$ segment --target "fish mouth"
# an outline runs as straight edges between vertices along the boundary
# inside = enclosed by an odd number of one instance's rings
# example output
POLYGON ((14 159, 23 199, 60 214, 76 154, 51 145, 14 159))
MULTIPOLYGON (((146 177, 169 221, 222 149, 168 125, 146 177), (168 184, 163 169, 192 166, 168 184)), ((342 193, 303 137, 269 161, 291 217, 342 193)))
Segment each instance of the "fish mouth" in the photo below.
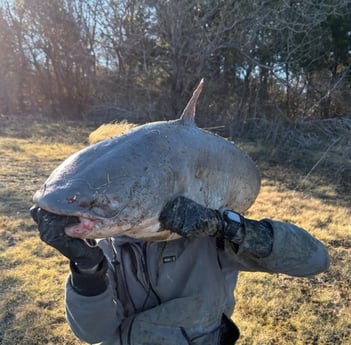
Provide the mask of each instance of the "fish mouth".
MULTIPOLYGON (((78 238, 84 240, 99 240, 103 238, 110 237, 118 232, 119 235, 125 235, 132 226, 128 223, 123 224, 119 223, 117 219, 103 218, 105 219, 98 218, 94 218, 90 216, 77 215, 78 222, 65 227, 64 231, 66 235, 74 238, 78 238)), ((91 243, 87 243, 88 245, 91 243)))
POLYGON ((85 238, 89 237, 89 235, 93 230, 98 220, 82 217, 80 215, 79 219, 79 223, 76 223, 65 227, 65 234, 71 237, 81 238, 85 238))

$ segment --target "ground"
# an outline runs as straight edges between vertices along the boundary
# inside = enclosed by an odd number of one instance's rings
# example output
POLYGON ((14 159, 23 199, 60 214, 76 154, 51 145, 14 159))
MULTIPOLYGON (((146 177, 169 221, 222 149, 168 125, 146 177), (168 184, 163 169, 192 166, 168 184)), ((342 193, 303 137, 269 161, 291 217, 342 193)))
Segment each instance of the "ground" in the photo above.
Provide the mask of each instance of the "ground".
MULTIPOLYGON (((264 146, 257 150, 257 144, 252 140, 237 143, 256 159, 262 172, 262 189, 256 202, 246 215, 256 219, 267 217, 293 222, 305 228, 327 245, 331 258, 331 266, 328 272, 309 278, 294 278, 283 275, 244 272, 240 274, 238 288, 236 292, 237 308, 233 316, 241 331, 240 345, 295 344, 351 344, 351 338, 351 280, 350 276, 351 254, 350 195, 328 175, 308 174, 315 161, 308 161, 308 151, 305 158, 306 165, 288 164, 294 158, 272 154, 272 147, 267 155, 270 159, 264 160, 264 146)), ((64 120, 54 121, 38 117, 4 117, 0 119, 0 343, 4 345, 81 344, 70 331, 65 320, 63 303, 64 285, 68 270, 67 260, 42 243, 38 237, 36 227, 28 213, 32 196, 53 169, 67 156, 88 144, 88 135, 97 125, 64 120)))

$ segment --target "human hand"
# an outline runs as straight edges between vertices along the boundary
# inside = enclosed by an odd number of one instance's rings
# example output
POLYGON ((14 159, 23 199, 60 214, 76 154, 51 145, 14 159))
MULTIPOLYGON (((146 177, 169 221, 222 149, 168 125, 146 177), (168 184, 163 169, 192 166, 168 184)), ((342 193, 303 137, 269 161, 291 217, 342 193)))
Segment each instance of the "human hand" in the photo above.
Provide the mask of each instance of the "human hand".
POLYGON ((30 210, 31 216, 38 225, 41 240, 43 241, 57 250, 63 255, 76 264, 77 268, 80 270, 88 270, 99 265, 105 257, 100 247, 90 247, 84 240, 67 236, 64 230, 68 226, 79 223, 78 217, 57 215, 40 208, 33 206, 30 210))
POLYGON ((159 219, 162 228, 178 234, 186 238, 191 238, 208 235, 213 236, 223 230, 223 223, 220 211, 207 208, 185 197, 180 196, 167 203, 162 210, 159 219))
POLYGON ((225 239, 231 242, 235 253, 237 253, 240 247, 242 251, 246 251, 256 257, 264 257, 269 255, 272 249, 273 243, 273 230, 267 221, 257 221, 245 218, 241 214, 229 209, 214 210, 203 206, 187 198, 180 196, 167 203, 161 212, 159 219, 162 228, 175 232, 184 237, 188 238, 192 238, 203 235, 207 235, 214 236, 220 239, 225 239))

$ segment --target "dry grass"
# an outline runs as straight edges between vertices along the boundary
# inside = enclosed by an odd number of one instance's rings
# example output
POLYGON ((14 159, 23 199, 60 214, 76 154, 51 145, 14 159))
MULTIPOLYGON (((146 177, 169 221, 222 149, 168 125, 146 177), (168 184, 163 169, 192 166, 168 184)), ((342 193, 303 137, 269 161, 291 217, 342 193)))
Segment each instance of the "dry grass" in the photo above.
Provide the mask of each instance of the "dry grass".
POLYGON ((103 124, 95 130, 89 134, 89 144, 93 144, 105 139, 124 134, 137 125, 132 123, 128 123, 127 121, 121 121, 123 122, 113 123, 103 124))
MULTIPOLYGON (((351 249, 350 210, 345 202, 347 197, 337 193, 332 185, 301 186, 298 182, 305 178, 288 169, 262 165, 264 176, 262 189, 258 199, 247 215, 254 218, 270 217, 294 222, 308 229, 328 246, 332 260, 330 271, 317 277, 300 279, 285 276, 259 273, 241 273, 236 294, 238 303, 234 318, 240 327, 242 334, 240 345, 297 344, 351 344, 351 317, 350 313, 351 291, 350 277, 351 249)), ((81 124, 63 122, 54 124, 42 119, 10 119, 0 118, 0 328, 0 343, 4 345, 25 344, 68 344, 77 345, 82 343, 75 339, 65 322, 63 302, 64 284, 68 270, 67 261, 39 240, 36 229, 28 214, 32 195, 54 167, 69 154, 86 145, 86 139, 91 128, 82 128, 81 124)))
POLYGON ((306 229, 327 244, 332 260, 331 268, 328 272, 312 278, 295 278, 279 275, 241 273, 238 289, 236 293, 238 297, 238 307, 234 317, 245 335, 239 344, 331 344, 351 344, 351 316, 349 312, 351 299, 351 279, 349 275, 351 264, 351 238, 350 209, 340 206, 330 204, 306 195, 301 192, 292 191, 281 186, 271 185, 270 181, 264 180, 263 188, 256 203, 248 212, 248 216, 258 218, 262 215, 295 223, 306 229))

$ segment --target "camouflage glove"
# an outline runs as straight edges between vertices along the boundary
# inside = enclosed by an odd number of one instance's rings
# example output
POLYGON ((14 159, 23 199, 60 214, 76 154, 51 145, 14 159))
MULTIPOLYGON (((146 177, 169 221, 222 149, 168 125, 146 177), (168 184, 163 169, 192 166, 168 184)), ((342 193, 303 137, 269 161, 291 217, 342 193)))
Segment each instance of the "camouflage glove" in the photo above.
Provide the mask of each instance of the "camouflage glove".
POLYGON ((200 236, 214 236, 220 239, 226 239, 230 242, 235 253, 242 252, 247 252, 257 257, 263 257, 269 255, 272 249, 273 241, 273 231, 268 222, 251 220, 245 218, 240 214, 228 209, 220 210, 214 210, 203 206, 187 198, 180 196, 167 203, 161 212, 159 219, 162 228, 176 233, 186 238, 192 238, 200 236))
POLYGON ((38 225, 41 240, 53 247, 75 264, 79 271, 89 270, 93 268, 97 268, 99 264, 103 261, 104 257, 102 250, 98 247, 89 247, 86 242, 80 239, 67 236, 64 231, 65 227, 71 225, 78 223, 79 219, 77 217, 56 215, 38 207, 33 206, 30 211, 32 217, 38 225))
POLYGON ((165 206, 162 210, 159 219, 162 228, 178 234, 186 238, 192 238, 204 235, 214 236, 219 232, 223 230, 224 223, 223 222, 222 217, 219 211, 204 207, 201 205, 187 198, 180 196, 169 202, 165 206))

